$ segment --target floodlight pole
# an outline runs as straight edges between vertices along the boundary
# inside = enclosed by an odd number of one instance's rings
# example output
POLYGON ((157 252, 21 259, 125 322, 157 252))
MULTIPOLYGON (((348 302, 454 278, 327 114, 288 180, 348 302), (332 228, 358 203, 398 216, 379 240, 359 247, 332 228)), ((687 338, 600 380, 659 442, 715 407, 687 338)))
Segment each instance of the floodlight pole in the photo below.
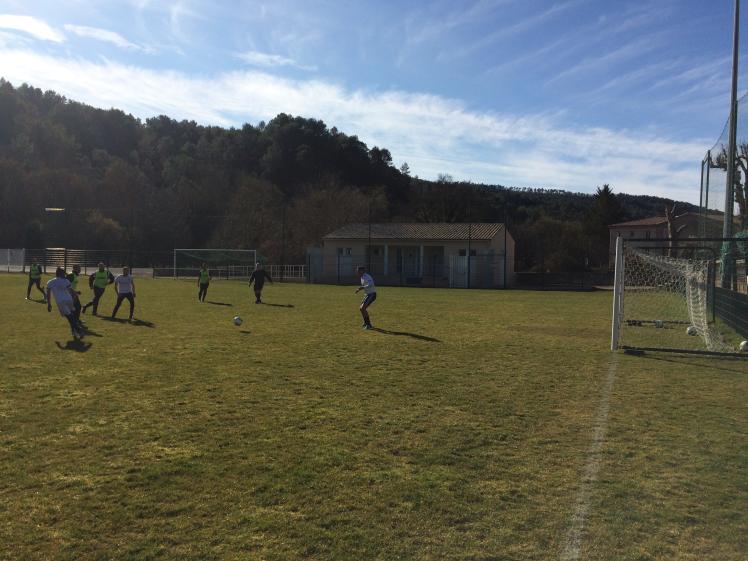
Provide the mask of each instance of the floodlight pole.
POLYGON ((371 245, 372 239, 372 216, 371 199, 369 199, 368 212, 368 230, 367 261, 367 272, 371 275, 371 261, 372 249, 371 245))
POLYGON ((734 204, 735 166, 737 128, 737 100, 739 41, 739 10, 740 0, 735 0, 734 7, 733 63, 730 110, 730 119, 727 160, 727 171, 725 203, 725 211, 723 229, 723 237, 728 238, 732 237, 734 204))

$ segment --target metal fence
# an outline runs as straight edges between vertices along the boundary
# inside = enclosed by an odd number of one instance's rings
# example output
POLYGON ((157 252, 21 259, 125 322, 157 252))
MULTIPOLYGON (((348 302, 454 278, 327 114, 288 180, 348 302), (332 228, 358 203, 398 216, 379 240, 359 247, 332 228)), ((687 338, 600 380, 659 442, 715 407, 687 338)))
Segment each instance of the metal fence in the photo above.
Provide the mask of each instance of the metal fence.
POLYGON ((111 250, 98 250, 63 248, 45 248, 41 249, 0 249, 0 260, 5 256, 5 262, 1 261, 0 269, 9 272, 27 272, 29 266, 35 258, 46 274, 52 274, 58 266, 70 271, 73 265, 80 265, 84 274, 91 272, 97 268, 99 263, 103 263, 112 271, 120 270, 126 266, 130 267, 134 275, 147 276, 152 274, 155 268, 168 265, 171 261, 172 253, 164 251, 138 252, 111 250))
POLYGON ((24 272, 25 249, 0 249, 0 270, 7 272, 24 272))
POLYGON ((542 290, 592 290, 599 287, 612 287, 613 283, 613 272, 600 272, 583 271, 579 272, 520 272, 516 273, 516 287, 521 289, 542 290))

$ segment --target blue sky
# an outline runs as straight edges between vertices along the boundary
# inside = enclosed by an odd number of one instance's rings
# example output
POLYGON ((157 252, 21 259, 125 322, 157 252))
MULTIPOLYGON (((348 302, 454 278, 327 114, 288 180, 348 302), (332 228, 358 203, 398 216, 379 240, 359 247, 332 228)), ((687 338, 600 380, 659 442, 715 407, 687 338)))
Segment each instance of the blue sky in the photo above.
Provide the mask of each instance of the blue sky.
POLYGON ((733 0, 575 0, 369 1, 295 0, 214 2, 203 0, 60 1, 40 2, 0 0, 0 74, 15 85, 26 82, 102 108, 118 107, 143 119, 160 114, 226 127, 268 120, 280 112, 320 119, 372 145, 389 148, 396 166, 407 161, 413 174, 432 180, 442 173, 467 181, 590 192, 607 182, 618 192, 660 195, 698 203, 699 163, 723 129, 729 102, 733 0))

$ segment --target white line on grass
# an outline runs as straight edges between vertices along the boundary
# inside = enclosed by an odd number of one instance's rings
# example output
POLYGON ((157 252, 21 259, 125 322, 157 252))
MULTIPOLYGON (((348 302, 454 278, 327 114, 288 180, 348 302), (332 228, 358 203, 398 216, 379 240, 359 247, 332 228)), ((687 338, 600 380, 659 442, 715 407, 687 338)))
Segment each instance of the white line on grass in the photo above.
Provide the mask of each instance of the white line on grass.
POLYGON ((598 474, 600 462, 600 454, 604 444, 608 421, 610 395, 614 384, 618 362, 617 355, 614 355, 609 367, 602 391, 601 400, 598 409, 592 441, 588 451, 580 488, 576 498, 574 512, 571 518, 569 531, 566 537, 565 546, 561 556, 561 561, 575 561, 579 559, 585 524, 589 510, 592 490, 598 474))

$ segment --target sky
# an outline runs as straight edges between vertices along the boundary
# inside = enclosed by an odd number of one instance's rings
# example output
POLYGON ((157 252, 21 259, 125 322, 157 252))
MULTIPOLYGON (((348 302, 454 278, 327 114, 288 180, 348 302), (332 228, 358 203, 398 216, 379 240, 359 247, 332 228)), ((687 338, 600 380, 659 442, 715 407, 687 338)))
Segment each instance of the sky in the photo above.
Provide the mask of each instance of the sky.
MULTIPOLYGON (((396 167, 407 161, 412 175, 431 180, 445 173, 458 180, 518 187, 550 188, 592 193, 605 182, 617 192, 649 194, 698 203, 701 160, 722 131, 728 115, 731 73, 733 0, 312 0, 234 1, 202 0, 79 0, 32 1, 0 0, 0 75, 17 87, 24 82, 100 108, 117 107, 143 120, 158 115, 227 127, 269 120, 281 112, 320 120, 372 146, 390 149, 396 167)), ((741 45, 741 76, 746 68, 746 51, 741 45)))

